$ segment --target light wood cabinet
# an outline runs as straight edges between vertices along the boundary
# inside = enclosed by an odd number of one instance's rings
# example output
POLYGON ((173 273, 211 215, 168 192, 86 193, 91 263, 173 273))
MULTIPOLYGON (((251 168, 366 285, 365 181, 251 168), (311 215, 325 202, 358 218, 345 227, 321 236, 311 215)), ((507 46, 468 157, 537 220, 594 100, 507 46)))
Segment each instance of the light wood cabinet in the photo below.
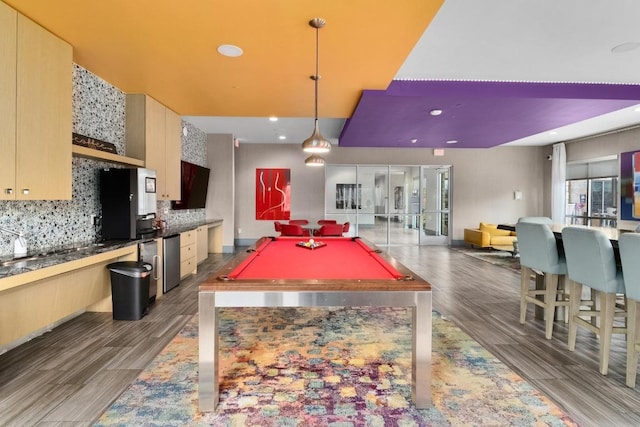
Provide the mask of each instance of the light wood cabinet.
POLYGON ((0 200, 52 200, 71 199, 72 164, 71 160, 72 106, 72 50, 71 46, 24 16, 0 2, 0 151, 0 200))
POLYGON ((197 248, 196 252, 197 264, 199 264, 207 259, 208 255, 208 231, 209 227, 205 225, 196 228, 196 244, 197 248))
POLYGON ((145 167, 156 170, 157 176, 156 188, 158 200, 179 200, 181 196, 180 178, 181 140, 180 134, 181 122, 180 116, 154 99, 144 94, 127 94, 126 99, 126 146, 127 156, 145 160, 145 167))
POLYGON ((196 253, 197 249, 196 240, 196 230, 191 230, 180 234, 180 276, 182 280, 185 277, 197 273, 197 264, 196 253))
POLYGON ((1 191, 0 200, 15 199, 14 195, 7 194, 7 190, 15 191, 15 140, 16 118, 16 65, 17 35, 17 12, 0 1, 0 154, 0 187, 1 191))

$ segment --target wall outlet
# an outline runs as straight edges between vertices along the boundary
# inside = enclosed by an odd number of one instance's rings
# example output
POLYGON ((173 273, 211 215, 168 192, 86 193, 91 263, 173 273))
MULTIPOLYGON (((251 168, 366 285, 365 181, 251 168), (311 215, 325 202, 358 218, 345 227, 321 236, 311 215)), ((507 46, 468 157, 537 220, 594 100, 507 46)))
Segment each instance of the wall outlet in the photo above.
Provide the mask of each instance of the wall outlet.
POLYGON ((242 229, 240 228, 237 229, 239 235, 240 234, 242 233, 242 229))
POLYGON ((96 215, 91 214, 93 215, 90 215, 90 225, 95 225, 96 219, 95 221, 96 215))

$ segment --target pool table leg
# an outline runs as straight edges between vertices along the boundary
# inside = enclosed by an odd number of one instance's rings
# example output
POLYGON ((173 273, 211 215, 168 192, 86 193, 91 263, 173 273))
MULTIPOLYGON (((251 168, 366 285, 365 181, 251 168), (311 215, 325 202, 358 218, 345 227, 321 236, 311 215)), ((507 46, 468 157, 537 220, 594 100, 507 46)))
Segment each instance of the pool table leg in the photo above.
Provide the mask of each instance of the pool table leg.
POLYGON ((219 400, 218 345, 218 308, 215 307, 215 292, 199 292, 199 365, 198 402, 200 411, 205 412, 215 411, 219 400))
POLYGON ((416 292, 416 305, 413 309, 412 322, 412 346, 413 350, 412 361, 412 392, 413 398, 416 408, 421 409, 429 408, 431 404, 431 362, 432 340, 432 296, 431 292, 416 292))

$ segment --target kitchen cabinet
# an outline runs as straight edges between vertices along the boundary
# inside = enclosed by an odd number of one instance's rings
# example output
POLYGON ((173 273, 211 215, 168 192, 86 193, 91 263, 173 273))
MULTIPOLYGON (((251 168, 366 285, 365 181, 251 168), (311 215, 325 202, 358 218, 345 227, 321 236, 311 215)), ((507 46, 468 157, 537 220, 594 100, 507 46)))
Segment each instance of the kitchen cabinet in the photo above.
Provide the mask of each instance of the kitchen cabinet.
POLYGON ((197 272, 196 247, 197 249, 196 240, 196 230, 189 230, 191 231, 184 232, 180 234, 180 278, 182 279, 197 272))
POLYGON ((72 164, 71 158, 72 108, 72 49, 70 45, 0 1, 0 153, 0 200, 54 200, 71 199, 72 164))
POLYGON ((179 200, 181 196, 181 187, 180 183, 181 175, 180 167, 181 153, 181 121, 180 116, 154 99, 144 94, 126 94, 126 148, 127 156, 145 160, 145 167, 156 170, 157 176, 156 188, 158 200, 179 200))
POLYGON ((197 264, 199 264, 208 258, 208 232, 209 228, 206 224, 196 229, 196 235, 197 251, 196 249, 197 264))

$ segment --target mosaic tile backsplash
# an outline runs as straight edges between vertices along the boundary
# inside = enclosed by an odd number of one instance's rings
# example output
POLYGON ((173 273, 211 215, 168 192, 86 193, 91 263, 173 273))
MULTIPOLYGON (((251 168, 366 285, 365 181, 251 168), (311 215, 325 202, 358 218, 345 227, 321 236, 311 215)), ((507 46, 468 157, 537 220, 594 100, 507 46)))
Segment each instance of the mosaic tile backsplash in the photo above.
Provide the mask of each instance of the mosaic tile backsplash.
MULTIPOLYGON (((98 177, 98 170, 105 167, 121 167, 110 163, 74 157, 72 163, 73 174, 72 201, 0 201, 0 227, 24 233, 30 251, 45 250, 57 247, 96 240, 96 232, 92 224, 92 215, 100 215, 101 209, 99 198, 98 177)), ((73 74, 73 132, 115 144, 118 154, 125 155, 125 106, 126 98, 123 92, 80 66, 74 65, 73 74)), ((206 166, 206 133, 183 121, 183 126, 187 126, 187 135, 182 137, 182 159, 202 166, 206 166)), ((169 202, 160 201, 158 205, 158 215, 167 221, 169 226, 205 220, 205 209, 173 211, 169 202)), ((0 231, 0 257, 10 257, 13 253, 13 236, 0 231)), ((71 134, 68 141, 71 145, 71 134)))

